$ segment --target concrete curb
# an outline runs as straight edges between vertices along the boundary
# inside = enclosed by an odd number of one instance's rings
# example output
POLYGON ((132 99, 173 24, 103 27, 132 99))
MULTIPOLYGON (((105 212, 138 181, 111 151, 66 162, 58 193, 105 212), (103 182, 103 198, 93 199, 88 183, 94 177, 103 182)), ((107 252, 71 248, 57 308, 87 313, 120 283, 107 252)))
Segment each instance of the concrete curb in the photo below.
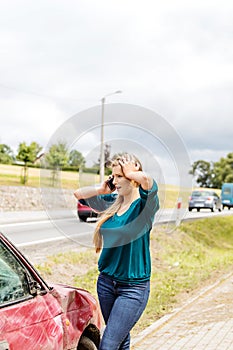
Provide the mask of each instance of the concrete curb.
POLYGON ((176 317, 179 313, 197 301, 198 299, 212 291, 222 283, 233 276, 233 272, 229 272, 231 273, 226 274, 221 277, 219 281, 216 282, 211 285, 204 288, 196 295, 192 298, 189 299, 184 305, 179 308, 174 309, 174 311, 162 317, 144 330, 131 340, 131 344, 133 348, 141 343, 145 338, 150 336, 153 333, 158 330, 166 324, 172 319, 176 317))

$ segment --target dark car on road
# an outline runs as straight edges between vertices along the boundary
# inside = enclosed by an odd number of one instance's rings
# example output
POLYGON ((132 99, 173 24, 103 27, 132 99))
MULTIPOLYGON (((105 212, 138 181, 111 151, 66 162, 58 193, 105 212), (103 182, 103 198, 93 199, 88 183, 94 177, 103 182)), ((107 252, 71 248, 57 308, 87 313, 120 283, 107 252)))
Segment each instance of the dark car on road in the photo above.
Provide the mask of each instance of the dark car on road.
POLYGON ((97 219, 99 214, 99 213, 95 211, 89 206, 88 205, 84 199, 79 199, 77 203, 77 214, 80 220, 86 222, 88 218, 89 219, 97 219))
POLYGON ((100 338, 101 317, 98 304, 94 297, 87 291, 82 289, 60 284, 46 283, 35 269, 13 244, 0 232, 0 349, 21 350, 91 350, 98 349, 100 338))
POLYGON ((218 194, 213 191, 209 190, 197 190, 193 191, 189 199, 188 207, 190 212, 191 210, 196 209, 199 213, 200 209, 209 209, 213 212, 217 210, 220 211, 222 210, 222 206, 221 199, 218 195, 218 194))

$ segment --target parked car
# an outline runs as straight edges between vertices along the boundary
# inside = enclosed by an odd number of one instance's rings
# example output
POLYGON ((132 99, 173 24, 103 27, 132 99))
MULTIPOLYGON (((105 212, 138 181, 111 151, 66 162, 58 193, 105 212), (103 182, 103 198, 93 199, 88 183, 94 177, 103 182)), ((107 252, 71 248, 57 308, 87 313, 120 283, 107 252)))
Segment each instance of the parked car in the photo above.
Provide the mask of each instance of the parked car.
POLYGON ((229 209, 231 209, 233 206, 233 183, 225 183, 222 185, 221 196, 221 197, 223 209, 226 207, 229 209))
POLYGON ((80 199, 82 200, 78 200, 77 205, 77 214, 80 220, 86 222, 88 218, 93 218, 97 219, 98 215, 99 215, 98 212, 95 211, 89 206, 88 205, 84 199, 80 199))
POLYGON ((193 191, 189 199, 189 211, 191 211, 195 208, 199 213, 200 209, 210 209, 213 213, 216 209, 217 210, 221 211, 222 209, 221 199, 218 195, 218 194, 213 191, 209 190, 197 190, 193 191))
POLYGON ((0 349, 19 350, 27 350, 31 349, 40 350, 65 350, 72 349, 93 350, 98 348, 100 339, 101 318, 99 308, 95 298, 87 291, 66 285, 58 284, 47 284, 35 269, 13 244, 0 232, 0 349))

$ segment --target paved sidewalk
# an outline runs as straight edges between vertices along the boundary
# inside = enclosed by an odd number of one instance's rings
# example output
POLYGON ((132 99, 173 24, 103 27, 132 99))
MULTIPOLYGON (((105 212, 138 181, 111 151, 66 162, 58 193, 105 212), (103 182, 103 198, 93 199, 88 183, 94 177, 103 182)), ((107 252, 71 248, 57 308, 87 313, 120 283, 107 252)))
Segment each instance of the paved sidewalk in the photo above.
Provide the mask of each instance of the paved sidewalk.
POLYGON ((169 315, 163 317, 138 336, 132 343, 132 349, 137 350, 228 350, 233 350, 233 273, 223 277, 220 282, 206 289, 182 308, 169 315))

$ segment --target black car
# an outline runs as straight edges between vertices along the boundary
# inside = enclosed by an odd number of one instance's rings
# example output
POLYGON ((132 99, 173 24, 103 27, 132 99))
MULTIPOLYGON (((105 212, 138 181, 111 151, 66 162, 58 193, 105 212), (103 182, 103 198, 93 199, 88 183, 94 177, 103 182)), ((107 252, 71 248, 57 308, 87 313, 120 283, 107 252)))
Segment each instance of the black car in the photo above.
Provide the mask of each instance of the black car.
POLYGON ((195 208, 199 213, 200 209, 209 209, 213 212, 216 210, 222 211, 222 206, 221 199, 218 195, 218 194, 213 191, 209 190, 197 190, 193 191, 189 199, 189 211, 191 211, 195 208))

